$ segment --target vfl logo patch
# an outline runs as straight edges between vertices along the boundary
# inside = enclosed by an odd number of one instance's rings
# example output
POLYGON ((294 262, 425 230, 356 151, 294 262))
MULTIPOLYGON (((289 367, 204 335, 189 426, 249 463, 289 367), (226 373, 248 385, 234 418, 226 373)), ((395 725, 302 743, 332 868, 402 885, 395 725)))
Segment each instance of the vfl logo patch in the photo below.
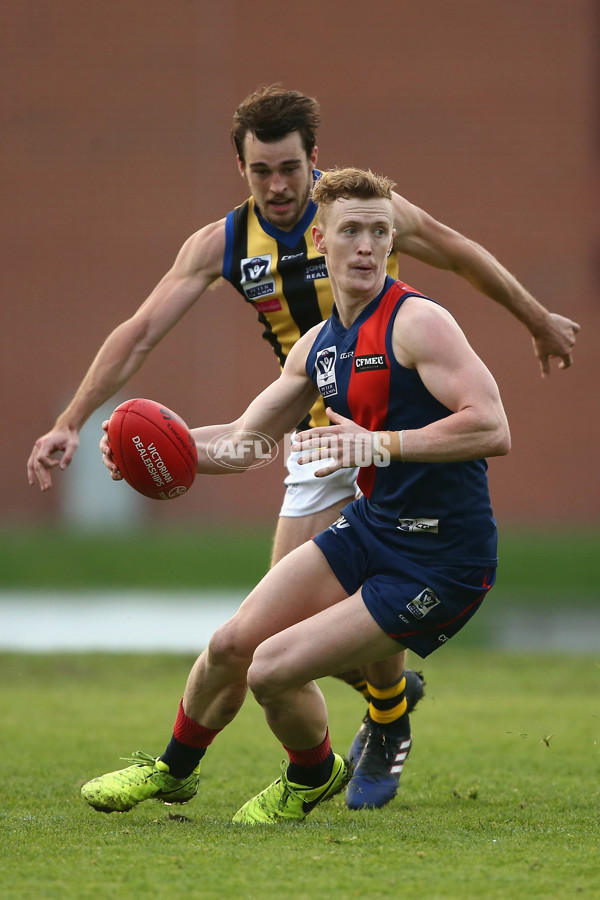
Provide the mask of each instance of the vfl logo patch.
POLYGON ((350 523, 349 523, 342 514, 328 529, 333 531, 350 527, 350 523))
POLYGON ((316 379, 317 386, 323 397, 328 397, 337 394, 337 385, 335 371, 335 365, 337 354, 337 348, 333 346, 318 351, 315 361, 316 379))
POLYGON ((376 370, 388 369, 388 363, 385 354, 376 354, 374 355, 368 355, 356 356, 354 360, 354 368, 355 372, 373 371, 376 370))
POLYGON ((258 281, 270 273, 271 259, 271 254, 263 256, 243 259, 241 263, 242 279, 242 283, 249 281, 258 281))
POLYGON ((403 532, 421 532, 438 533, 439 521, 438 519, 423 518, 405 518, 400 520, 397 529, 403 532))
POLYGON ((431 610, 438 606, 441 602, 438 597, 432 589, 426 588, 409 603, 406 608, 415 618, 420 619, 424 618, 431 610))
POLYGON ((247 258, 241 260, 241 285, 248 300, 253 301, 260 299, 262 297, 275 293, 275 282, 274 278, 271 274, 271 266, 272 258, 270 253, 262 256, 247 258))

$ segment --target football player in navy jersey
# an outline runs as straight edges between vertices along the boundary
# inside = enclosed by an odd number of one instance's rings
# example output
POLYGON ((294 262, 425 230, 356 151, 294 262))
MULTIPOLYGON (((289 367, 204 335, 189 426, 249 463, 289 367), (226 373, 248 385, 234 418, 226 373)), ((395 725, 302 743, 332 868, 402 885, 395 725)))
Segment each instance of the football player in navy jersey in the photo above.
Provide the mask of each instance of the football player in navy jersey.
MULTIPOLYGON (((91 414, 122 388, 139 369, 153 349, 220 276, 226 278, 259 318, 263 335, 283 368, 293 347, 302 336, 329 316, 333 302, 332 287, 322 255, 311 240, 317 210, 310 194, 317 174, 316 133, 321 119, 316 99, 272 85, 252 93, 235 111, 232 133, 239 171, 250 188, 251 197, 218 221, 206 225, 186 240, 172 266, 134 314, 117 326, 103 343, 74 396, 48 432, 36 441, 28 461, 28 480, 46 490, 51 487, 53 468, 67 469, 78 447, 79 431, 91 414)), ((395 234, 385 270, 397 279, 399 253, 407 254, 426 263, 458 273, 484 294, 504 306, 530 330, 543 373, 549 373, 551 357, 558 357, 560 369, 570 366, 578 325, 565 317, 547 312, 487 250, 439 222, 396 192, 392 193, 395 234)), ((297 453, 290 454, 284 498, 275 533, 272 564, 333 522, 356 491, 354 468, 340 468, 325 478, 313 478, 313 466, 299 466, 297 453)), ((390 659, 368 672, 356 670, 343 673, 344 678, 367 698, 366 677, 377 688, 394 694, 388 698, 390 727, 407 702, 411 708, 423 693, 417 674, 407 670, 405 684, 400 663, 390 659)), ((319 395, 300 427, 328 425, 324 402, 319 395)), ((359 759, 370 731, 368 717, 358 732, 349 755, 359 759)), ((227 340, 228 325, 224 326, 223 343, 227 340)))
MULTIPOLYGON (((365 755, 378 765, 383 784, 401 770, 412 745, 407 703, 389 731, 389 710, 397 704, 397 694, 368 683, 370 731, 352 779, 352 764, 331 749, 325 700, 315 680, 412 651, 424 658, 450 640, 476 611, 496 579, 496 528, 488 493, 485 457, 507 454, 510 447, 509 429, 496 383, 450 314, 435 302, 386 274, 386 261, 395 236, 391 181, 361 169, 326 171, 313 190, 319 211, 312 238, 326 259, 336 303, 330 319, 314 327, 295 344, 279 379, 262 392, 234 424, 195 428, 199 473, 219 473, 222 455, 213 451, 219 437, 234 444, 231 460, 243 471, 255 461, 256 447, 246 436, 262 432, 278 442, 308 412, 318 394, 326 395, 331 424, 299 433, 294 441, 300 465, 315 464, 317 479, 342 468, 359 467, 362 493, 331 526, 284 557, 262 580, 231 619, 217 630, 191 670, 169 744, 159 759, 138 752, 127 768, 94 779, 82 787, 83 799, 100 811, 126 810, 151 797, 179 803, 191 799, 198 787, 200 762, 214 739, 236 716, 250 688, 289 758, 279 778, 237 810, 232 822, 251 825, 303 820, 315 806, 348 787, 346 802, 351 809, 383 805, 373 789, 372 770, 362 765, 365 755)), ((104 462, 116 480, 120 477, 105 436, 101 443, 104 462)))

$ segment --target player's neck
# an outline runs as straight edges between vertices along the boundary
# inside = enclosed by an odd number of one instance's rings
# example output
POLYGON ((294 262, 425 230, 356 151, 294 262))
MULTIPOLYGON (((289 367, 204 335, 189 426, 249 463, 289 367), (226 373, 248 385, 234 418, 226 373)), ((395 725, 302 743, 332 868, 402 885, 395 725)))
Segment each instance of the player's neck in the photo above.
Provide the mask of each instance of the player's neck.
POLYGON ((361 314, 366 307, 380 294, 380 290, 363 295, 356 295, 338 291, 338 295, 336 298, 336 307, 339 319, 344 328, 348 329, 361 314))

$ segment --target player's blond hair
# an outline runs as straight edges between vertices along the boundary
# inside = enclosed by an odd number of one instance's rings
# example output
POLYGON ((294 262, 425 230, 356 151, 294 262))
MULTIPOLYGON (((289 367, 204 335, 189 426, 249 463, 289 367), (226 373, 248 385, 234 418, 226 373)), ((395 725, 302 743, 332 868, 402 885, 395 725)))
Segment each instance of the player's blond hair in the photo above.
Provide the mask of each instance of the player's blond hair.
POLYGON ((395 183, 385 176, 375 174, 370 170, 365 170, 353 167, 344 167, 324 171, 313 187, 312 197, 318 208, 318 212, 320 219, 325 208, 336 200, 353 198, 364 199, 392 199, 392 193, 395 183))

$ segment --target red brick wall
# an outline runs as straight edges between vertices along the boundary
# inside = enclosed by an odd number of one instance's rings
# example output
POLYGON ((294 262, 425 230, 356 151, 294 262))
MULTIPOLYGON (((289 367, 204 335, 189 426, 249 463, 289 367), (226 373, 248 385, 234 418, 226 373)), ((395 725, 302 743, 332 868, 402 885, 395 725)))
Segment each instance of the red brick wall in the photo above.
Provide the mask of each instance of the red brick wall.
MULTIPOLYGON (((3 493, 1 524, 58 520, 67 474, 58 476, 59 487, 44 495, 25 483, 25 461, 34 438, 47 429, 76 386, 105 335, 136 308, 171 263, 185 237, 246 197, 229 142, 230 117, 238 101, 258 84, 279 81, 320 97, 324 120, 319 142, 321 166, 358 163, 392 176, 405 196, 492 250, 548 307, 582 321, 575 368, 542 381, 524 328, 458 278, 406 259, 401 275, 451 308, 499 381, 513 430, 513 452, 490 466, 496 512, 503 521, 598 521, 598 366, 599 302, 591 268, 598 236, 592 213, 598 172, 595 127, 598 25, 592 0, 544 0, 381 2, 307 3, 300 7, 273 2, 116 0, 99 3, 6 0, 0 50, 6 85, 0 96, 3 138, 0 144, 3 198, 1 215, 3 332, 1 366, 5 405, 18 414, 5 416, 1 441, 11 478, 3 493)), ((123 396, 152 396, 178 409, 191 424, 230 420, 277 371, 250 311, 227 285, 210 292, 154 353, 123 396)), ((201 479, 191 494, 171 506, 148 503, 148 515, 158 520, 268 519, 277 512, 281 494, 278 472, 269 467, 238 479, 201 479)))

